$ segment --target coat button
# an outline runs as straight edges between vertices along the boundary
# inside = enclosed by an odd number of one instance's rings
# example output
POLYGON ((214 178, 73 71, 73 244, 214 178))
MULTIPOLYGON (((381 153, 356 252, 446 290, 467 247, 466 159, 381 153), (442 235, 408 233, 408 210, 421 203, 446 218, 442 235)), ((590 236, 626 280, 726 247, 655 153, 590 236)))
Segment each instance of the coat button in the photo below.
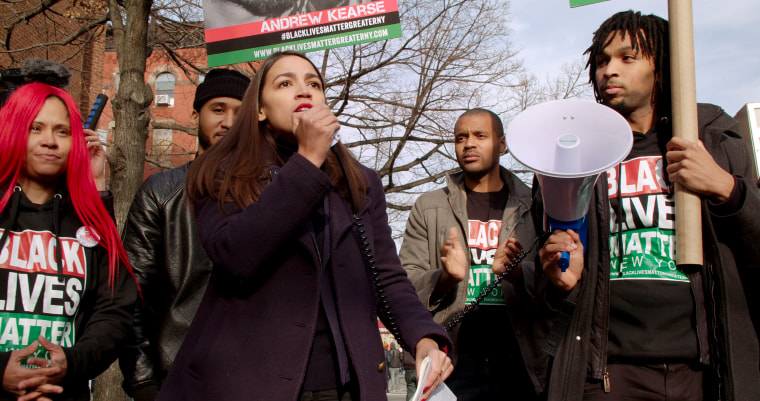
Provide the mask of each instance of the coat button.
POLYGON ((381 362, 378 366, 377 368, 378 372, 382 372, 384 369, 386 365, 386 362, 381 362))

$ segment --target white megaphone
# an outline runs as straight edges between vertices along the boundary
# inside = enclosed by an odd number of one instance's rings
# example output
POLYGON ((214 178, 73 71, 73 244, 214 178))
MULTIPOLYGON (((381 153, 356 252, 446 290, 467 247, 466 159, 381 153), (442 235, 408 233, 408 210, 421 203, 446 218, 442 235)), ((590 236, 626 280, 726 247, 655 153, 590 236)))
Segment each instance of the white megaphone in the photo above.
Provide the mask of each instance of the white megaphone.
MULTIPOLYGON (((595 183, 601 173, 624 160, 629 153, 633 143, 633 135, 629 124, 620 114, 608 107, 591 101, 581 100, 555 100, 533 106, 523 111, 510 123, 506 137, 507 148, 516 160, 535 173, 542 190, 544 208, 551 230, 563 230, 572 229, 578 233, 585 250, 589 202, 595 183)), ((558 265, 564 272, 569 264, 569 254, 564 251, 558 265)))

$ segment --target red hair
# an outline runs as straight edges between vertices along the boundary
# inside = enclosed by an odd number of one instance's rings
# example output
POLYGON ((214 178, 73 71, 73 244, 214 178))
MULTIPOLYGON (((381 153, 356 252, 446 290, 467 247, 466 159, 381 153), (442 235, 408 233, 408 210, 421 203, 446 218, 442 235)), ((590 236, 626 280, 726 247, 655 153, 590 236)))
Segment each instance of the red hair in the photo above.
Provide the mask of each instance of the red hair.
POLYGON ((18 181, 20 173, 25 166, 25 156, 29 131, 34 121, 48 97, 55 97, 61 100, 67 108, 71 127, 71 148, 64 174, 72 206, 81 222, 95 231, 100 236, 100 244, 107 252, 109 263, 109 286, 113 287, 120 259, 130 274, 134 276, 114 222, 102 203, 94 182, 85 141, 81 117, 76 104, 72 97, 62 89, 41 83, 31 83, 18 88, 9 98, 7 102, 0 110, 0 164, 0 191, 4 191, 0 200, 0 212, 4 211, 18 181))

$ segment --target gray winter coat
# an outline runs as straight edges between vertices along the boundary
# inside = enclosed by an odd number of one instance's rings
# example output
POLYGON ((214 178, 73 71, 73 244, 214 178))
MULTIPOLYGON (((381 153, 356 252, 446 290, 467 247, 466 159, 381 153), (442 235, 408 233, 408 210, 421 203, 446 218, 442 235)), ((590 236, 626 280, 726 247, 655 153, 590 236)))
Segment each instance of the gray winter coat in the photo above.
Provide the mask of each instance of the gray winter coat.
MULTIPOLYGON (((443 269, 440 259, 439 250, 451 227, 458 227, 463 248, 467 250, 468 227, 467 204, 464 182, 464 174, 460 172, 449 176, 446 187, 421 195, 417 200, 409 216, 403 242, 399 255, 402 263, 422 302, 433 315, 436 322, 444 324, 465 307, 467 284, 470 272, 452 291, 439 299, 434 299, 433 293, 443 269)), ((537 393, 543 392, 548 363, 548 355, 542 352, 543 334, 547 332, 546 324, 549 319, 543 318, 533 303, 535 293, 534 264, 535 249, 530 251, 522 265, 522 281, 514 284, 505 280, 501 283, 509 316, 504 317, 510 319, 530 377, 537 393)), ((531 203, 531 190, 513 174, 502 167, 500 171, 502 180, 508 188, 509 196, 503 217, 499 238, 500 243, 514 235, 526 249, 533 244, 536 234, 530 211, 531 203)), ((456 345, 457 328, 450 333, 456 345)), ((457 361, 454 353, 452 360, 457 361)))

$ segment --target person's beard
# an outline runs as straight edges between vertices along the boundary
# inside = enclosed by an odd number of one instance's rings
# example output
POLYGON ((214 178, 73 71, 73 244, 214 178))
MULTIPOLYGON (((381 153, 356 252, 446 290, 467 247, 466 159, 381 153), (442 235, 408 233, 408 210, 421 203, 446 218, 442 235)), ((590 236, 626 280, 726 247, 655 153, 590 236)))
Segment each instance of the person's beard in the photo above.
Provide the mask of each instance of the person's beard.
POLYGON ((288 10, 296 6, 298 0, 227 0, 233 3, 240 5, 253 14, 257 16, 262 16, 269 18, 280 17, 288 10))
POLYGON ((631 106, 629 102, 625 99, 619 99, 616 102, 604 101, 601 103, 609 107, 617 112, 625 118, 628 118, 633 112, 637 110, 637 107, 631 106))
POLYGON ((213 134, 211 135, 207 135, 200 126, 199 128, 198 126, 198 134, 199 148, 203 151, 205 151, 209 149, 212 145, 211 140, 211 136, 213 136, 213 134))

